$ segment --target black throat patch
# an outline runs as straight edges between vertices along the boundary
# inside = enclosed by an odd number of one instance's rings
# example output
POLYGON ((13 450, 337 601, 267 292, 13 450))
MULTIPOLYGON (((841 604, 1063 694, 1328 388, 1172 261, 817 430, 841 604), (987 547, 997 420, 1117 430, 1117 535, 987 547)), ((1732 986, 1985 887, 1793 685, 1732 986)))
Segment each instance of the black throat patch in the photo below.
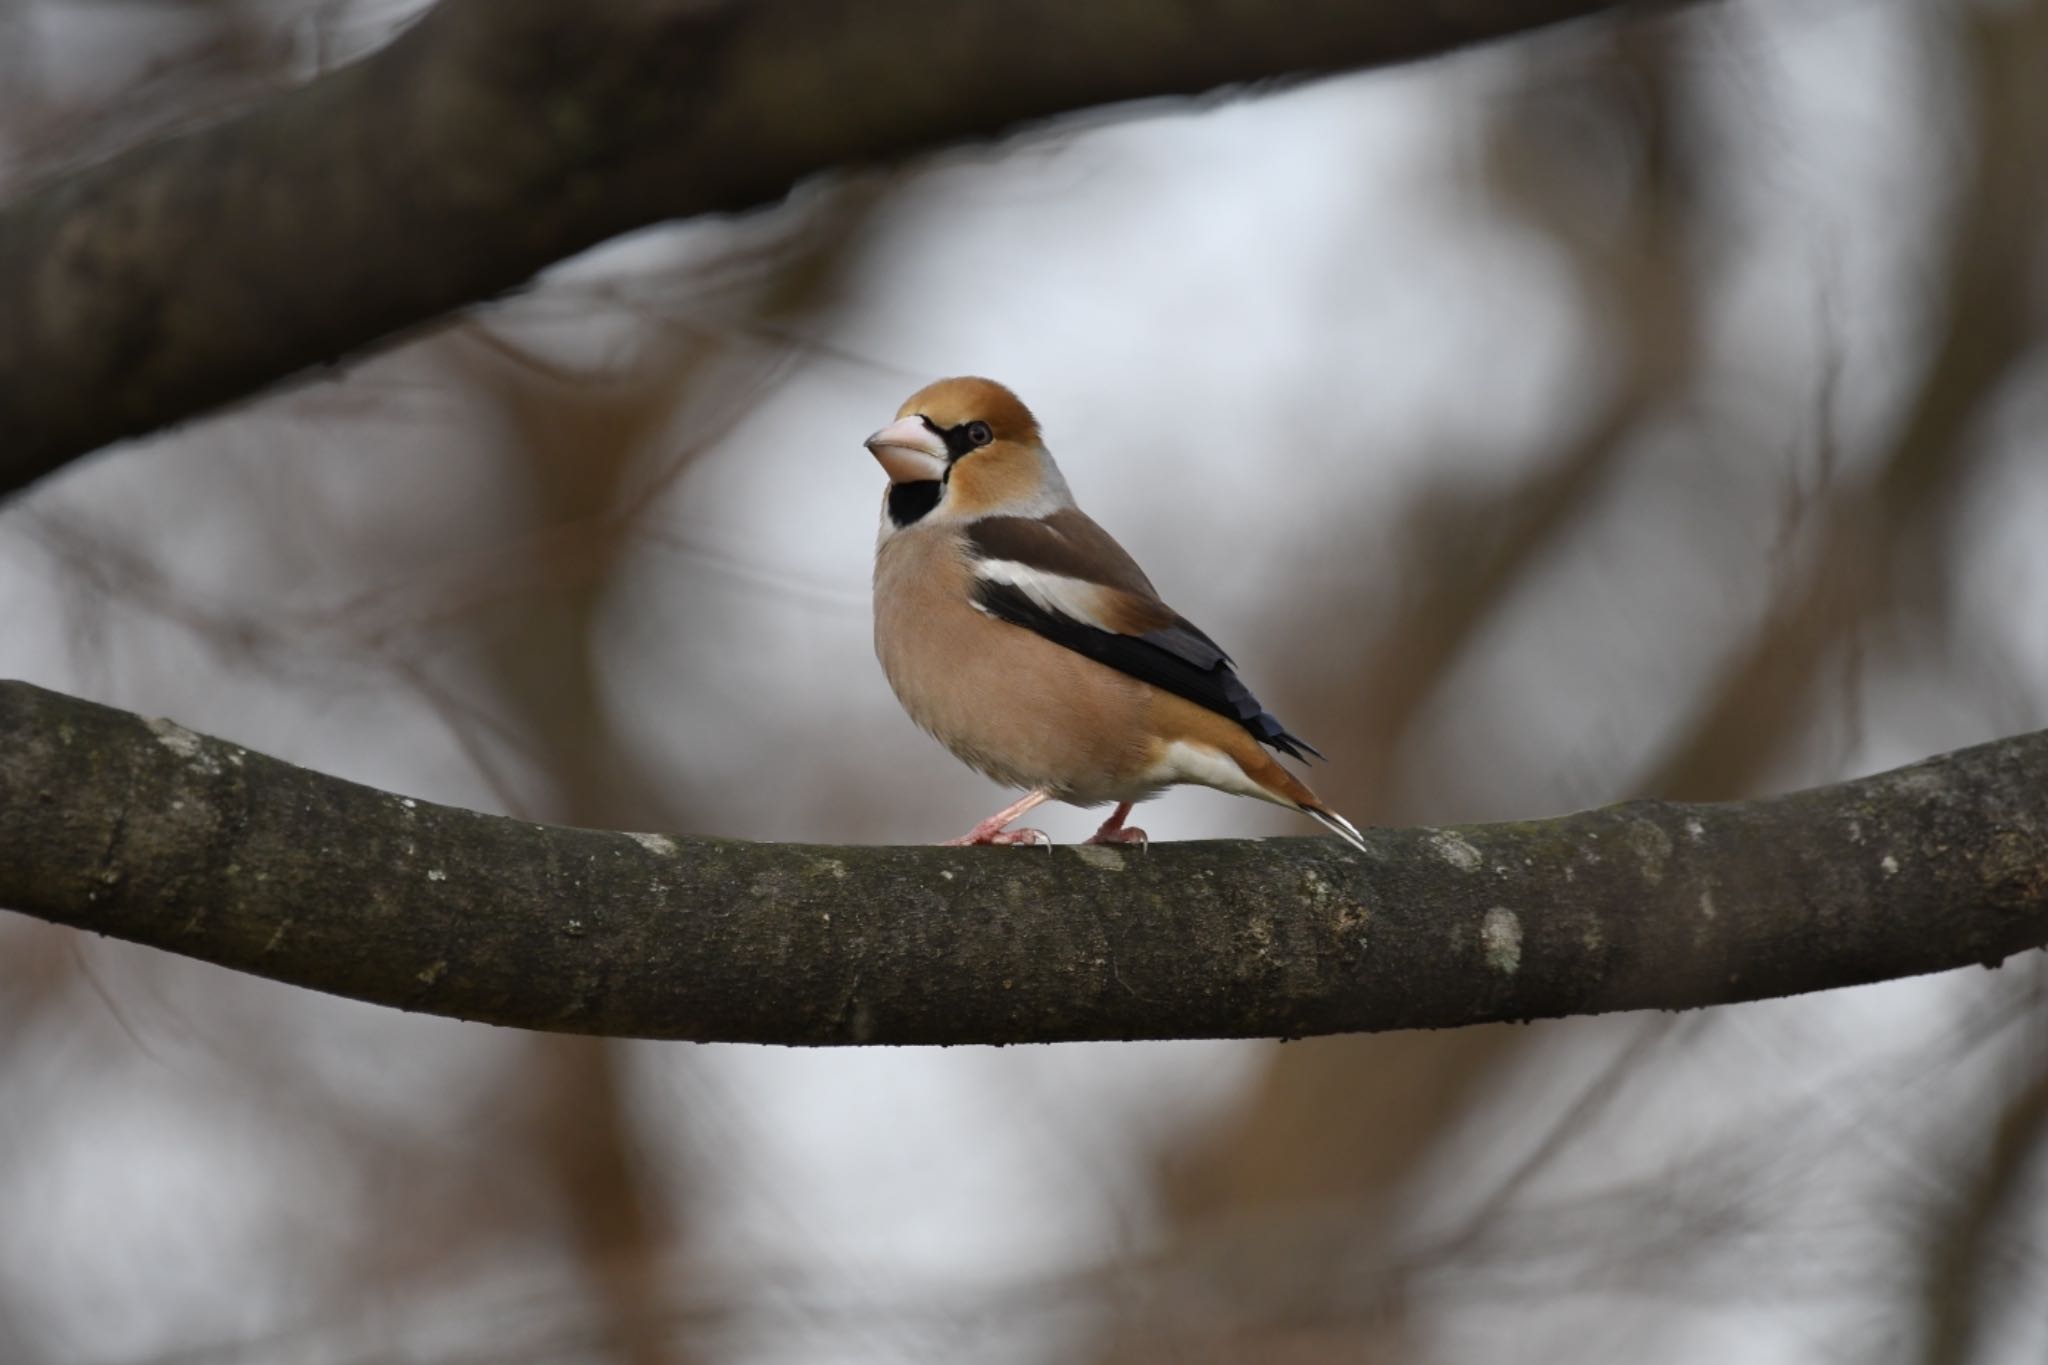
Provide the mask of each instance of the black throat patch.
POLYGON ((898 528, 909 526, 930 513, 942 496, 944 486, 939 480, 892 484, 887 499, 887 511, 892 524, 898 528))

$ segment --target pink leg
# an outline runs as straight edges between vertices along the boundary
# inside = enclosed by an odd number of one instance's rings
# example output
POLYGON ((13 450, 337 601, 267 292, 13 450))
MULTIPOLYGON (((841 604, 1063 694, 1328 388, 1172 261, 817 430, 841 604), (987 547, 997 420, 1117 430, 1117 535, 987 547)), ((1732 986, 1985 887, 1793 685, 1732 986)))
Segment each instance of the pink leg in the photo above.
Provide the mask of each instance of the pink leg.
POLYGON ((1043 831, 1030 828, 1010 830, 1004 828, 1012 821, 1051 798, 1046 790, 1035 790, 1008 807, 978 824, 966 835, 945 841, 942 846, 1002 845, 1028 844, 1050 847, 1052 841, 1043 831))
POLYGON ((1090 844, 1136 844, 1145 847, 1148 843, 1148 835, 1144 830, 1134 827, 1126 828, 1123 823, 1132 810, 1133 803, 1125 802, 1118 805, 1112 813, 1086 842, 1090 844))

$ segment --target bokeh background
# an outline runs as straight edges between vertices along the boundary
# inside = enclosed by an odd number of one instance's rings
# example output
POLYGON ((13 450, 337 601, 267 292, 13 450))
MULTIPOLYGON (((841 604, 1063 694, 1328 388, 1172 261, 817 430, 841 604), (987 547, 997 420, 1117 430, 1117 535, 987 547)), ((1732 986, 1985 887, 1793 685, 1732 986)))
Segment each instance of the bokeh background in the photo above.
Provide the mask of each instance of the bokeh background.
MULTIPOLYGON (((554 821, 811 841, 935 841, 1007 800, 911 728, 872 663, 865 588, 882 479, 859 443, 914 387, 947 372, 995 375, 1031 402, 1082 501, 1228 649, 1262 699, 1333 756, 1316 785, 1358 822, 1452 822, 1538 815, 1638 795, 1729 798, 1826 781, 2048 723, 2048 0, 1725 0, 1633 23, 1592 22, 1430 63, 1199 104, 1149 106, 803 188, 777 211, 644 233, 553 271, 534 290, 277 395, 79 464, 0 509, 0 672, 182 722, 320 769, 431 799, 554 821)), ((0 1361, 23 1365, 237 1362, 746 1362, 2023 1362, 2048 1353, 2048 1030, 2041 963, 1701 1013, 1292 1043, 811 1052, 562 1039, 407 1017, 0 915, 0 1361)), ((0 194, 308 77, 390 39, 417 7, 369 0, 0 0, 0 194)), ((1273 812, 1195 791, 1143 811, 1155 839, 1312 831, 1273 812)), ((1055 837, 1083 837, 1093 816, 1055 811, 1055 837)))

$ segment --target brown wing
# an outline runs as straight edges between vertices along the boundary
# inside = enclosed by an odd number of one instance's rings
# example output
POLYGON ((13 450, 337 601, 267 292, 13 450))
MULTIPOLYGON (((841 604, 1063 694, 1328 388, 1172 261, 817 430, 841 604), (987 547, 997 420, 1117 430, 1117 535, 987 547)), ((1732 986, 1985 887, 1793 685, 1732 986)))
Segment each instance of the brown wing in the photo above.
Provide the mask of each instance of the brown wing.
POLYGON ((1124 549, 1094 521, 1077 508, 1064 508, 1040 518, 990 517, 973 522, 967 531, 971 550, 977 557, 1022 563, 1047 573, 1108 587, 1157 603, 1162 611, 1166 610, 1146 575, 1124 549))
POLYGON ((1141 569, 1112 537, 1078 509, 1068 508, 1039 519, 1000 517, 979 520, 968 529, 968 547, 976 562, 975 604, 991 615, 1037 633, 1055 643, 1237 721, 1257 739, 1295 758, 1319 753, 1267 711, 1235 675, 1230 658, 1212 639, 1161 601, 1141 569))

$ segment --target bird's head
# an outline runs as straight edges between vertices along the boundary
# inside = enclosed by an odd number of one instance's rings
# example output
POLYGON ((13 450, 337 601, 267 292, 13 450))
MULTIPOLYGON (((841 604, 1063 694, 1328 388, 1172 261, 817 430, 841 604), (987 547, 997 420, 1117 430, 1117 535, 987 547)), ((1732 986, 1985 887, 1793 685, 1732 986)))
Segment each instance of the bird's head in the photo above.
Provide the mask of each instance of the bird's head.
POLYGON ((869 437, 865 444, 891 478, 893 505, 942 505, 949 515, 965 519, 992 514, 1026 514, 1071 502, 1064 483, 1043 446, 1037 421, 1014 393, 996 381, 965 376, 937 381, 913 394, 899 409, 896 421, 869 437))

